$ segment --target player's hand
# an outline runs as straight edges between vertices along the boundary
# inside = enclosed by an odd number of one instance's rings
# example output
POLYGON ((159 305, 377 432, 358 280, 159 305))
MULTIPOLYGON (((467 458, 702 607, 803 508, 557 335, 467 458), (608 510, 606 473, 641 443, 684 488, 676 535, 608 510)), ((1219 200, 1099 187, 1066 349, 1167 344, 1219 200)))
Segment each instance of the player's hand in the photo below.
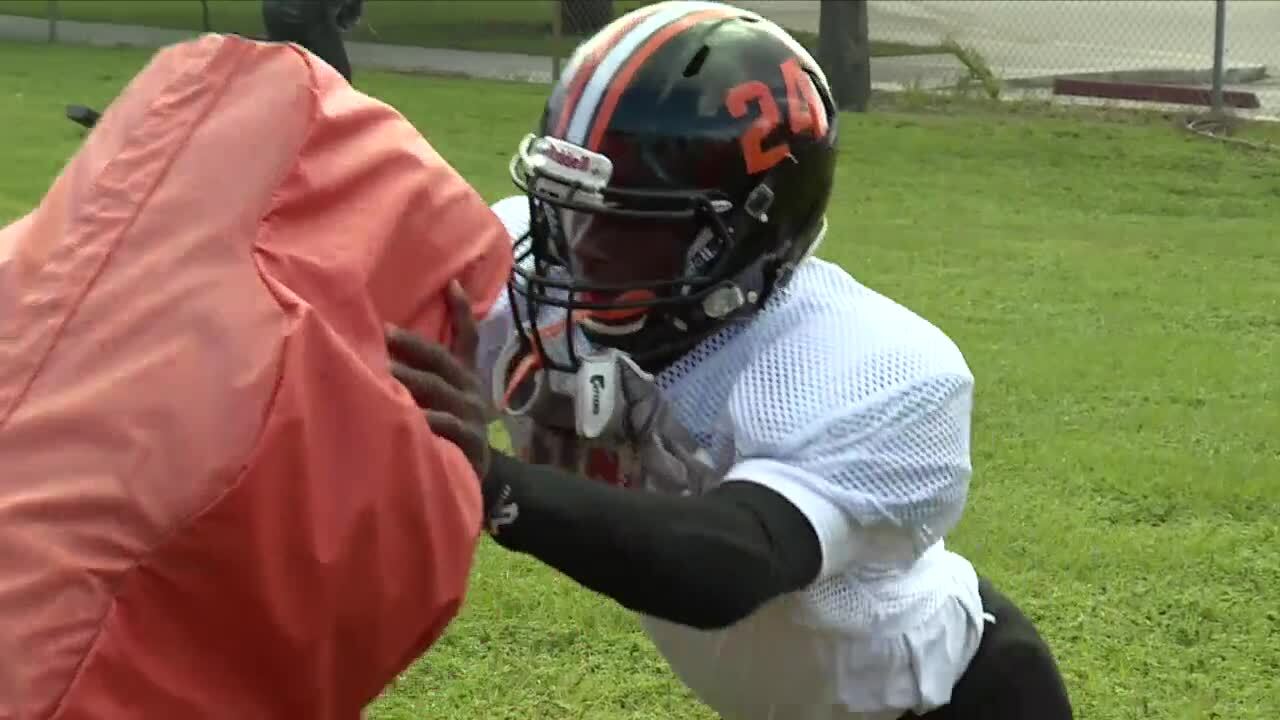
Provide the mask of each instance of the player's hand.
POLYGON ((447 298, 454 329, 454 339, 451 347, 428 341, 408 331, 394 327, 388 328, 386 339, 392 362, 392 374, 411 393, 433 431, 457 445, 466 454, 480 479, 486 475, 491 460, 487 428, 494 415, 474 366, 478 334, 471 313, 469 300, 461 286, 455 281, 448 287, 447 298))

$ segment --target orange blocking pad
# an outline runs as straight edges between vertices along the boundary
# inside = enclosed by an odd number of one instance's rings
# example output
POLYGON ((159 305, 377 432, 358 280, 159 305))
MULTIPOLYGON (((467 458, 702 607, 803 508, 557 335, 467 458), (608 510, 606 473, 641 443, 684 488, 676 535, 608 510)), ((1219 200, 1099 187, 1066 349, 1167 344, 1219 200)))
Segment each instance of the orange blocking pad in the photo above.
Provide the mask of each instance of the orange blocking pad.
POLYGON ((511 266, 510 240, 481 197, 391 107, 357 92, 328 66, 295 47, 208 34, 160 51, 116 100, 33 212, 0 231, 0 655, 0 718, 263 718, 352 719, 397 674, 431 645, 459 608, 482 523, 477 478, 459 449, 430 433, 411 397, 390 377, 382 333, 387 321, 445 342, 451 335, 443 291, 458 277, 483 317, 500 293, 511 266))

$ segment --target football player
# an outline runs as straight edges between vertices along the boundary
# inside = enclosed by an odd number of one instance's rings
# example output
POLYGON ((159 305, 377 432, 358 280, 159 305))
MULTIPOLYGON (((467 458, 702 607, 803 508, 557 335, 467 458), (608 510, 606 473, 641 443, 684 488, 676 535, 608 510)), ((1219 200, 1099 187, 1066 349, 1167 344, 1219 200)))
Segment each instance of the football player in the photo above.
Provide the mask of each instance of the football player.
POLYGON ((492 538, 510 550, 527 553, 634 611, 677 676, 722 717, 732 720, 889 720, 903 717, 1061 720, 1072 716, 1069 699, 1051 651, 1026 616, 943 540, 962 516, 971 475, 970 432, 974 379, 957 346, 936 326, 813 255, 827 230, 826 211, 835 173, 838 119, 823 71, 789 33, 758 15, 715 2, 663 2, 624 15, 579 48, 550 96, 537 133, 521 142, 509 168, 522 194, 495 204, 513 239, 517 263, 505 306, 473 325, 464 296, 453 293, 458 338, 450 349, 391 330, 393 372, 418 400, 435 431, 456 441, 480 472, 492 538), (493 401, 510 432, 515 456, 491 449, 485 431, 493 401))

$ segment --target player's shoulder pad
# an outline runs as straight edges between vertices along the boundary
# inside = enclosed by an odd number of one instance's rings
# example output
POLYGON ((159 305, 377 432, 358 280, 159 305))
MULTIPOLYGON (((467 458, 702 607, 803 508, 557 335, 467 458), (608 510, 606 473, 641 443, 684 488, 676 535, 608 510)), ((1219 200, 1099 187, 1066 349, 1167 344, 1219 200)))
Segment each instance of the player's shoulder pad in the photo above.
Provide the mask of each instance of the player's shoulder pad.
POLYGON ((796 304, 797 312, 774 323, 774 330, 753 339, 753 357, 735 381, 728 407, 740 451, 785 454, 815 442, 856 442, 873 434, 908 432, 911 425, 944 421, 967 427, 975 380, 958 346, 936 326, 886 298, 873 293, 836 303, 819 298, 796 304), (840 304, 857 306, 852 311, 840 304))
POLYGON ((503 224, 513 241, 526 233, 530 225, 529 204, 528 198, 523 195, 514 195, 500 200, 492 204, 490 208, 503 224))

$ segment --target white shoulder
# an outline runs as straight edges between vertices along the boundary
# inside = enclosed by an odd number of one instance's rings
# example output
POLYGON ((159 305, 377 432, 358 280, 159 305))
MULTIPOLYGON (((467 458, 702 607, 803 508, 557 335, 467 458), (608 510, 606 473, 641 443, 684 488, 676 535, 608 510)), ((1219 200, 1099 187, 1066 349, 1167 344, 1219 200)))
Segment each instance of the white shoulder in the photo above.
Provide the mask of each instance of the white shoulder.
POLYGON ((513 240, 525 234, 528 230, 530 222, 529 207, 529 202, 527 197, 523 195, 516 195, 505 198, 494 203, 490 206, 491 210, 500 220, 513 240))
POLYGON ((864 561, 908 562, 947 533, 958 521, 966 500, 970 474, 970 430, 974 378, 958 348, 940 329, 904 307, 860 285, 836 267, 819 261, 795 277, 786 297, 762 319, 776 327, 758 332, 753 356, 733 386, 728 406, 741 478, 799 487, 824 499, 856 530, 876 537, 849 544, 832 562, 838 566, 867 551, 864 561))
POLYGON ((730 414, 747 434, 735 438, 765 450, 759 443, 779 451, 845 416, 873 413, 867 420, 883 420, 871 410, 900 402, 926 402, 933 396, 925 388, 971 390, 974 378, 960 350, 942 330, 905 307, 857 283, 841 269, 823 261, 806 261, 781 299, 758 317, 759 325, 742 338, 752 351, 730 394, 730 414))
MULTIPOLYGON (((493 368, 503 349, 515 336, 515 328, 507 293, 503 292, 493 305, 488 316, 479 323, 477 328, 478 338, 476 354, 476 368, 488 391, 492 396, 491 377, 493 368)), ((525 234, 529 225, 529 211, 528 200, 523 194, 505 198, 492 204, 489 208, 502 223, 513 241, 525 234)))

